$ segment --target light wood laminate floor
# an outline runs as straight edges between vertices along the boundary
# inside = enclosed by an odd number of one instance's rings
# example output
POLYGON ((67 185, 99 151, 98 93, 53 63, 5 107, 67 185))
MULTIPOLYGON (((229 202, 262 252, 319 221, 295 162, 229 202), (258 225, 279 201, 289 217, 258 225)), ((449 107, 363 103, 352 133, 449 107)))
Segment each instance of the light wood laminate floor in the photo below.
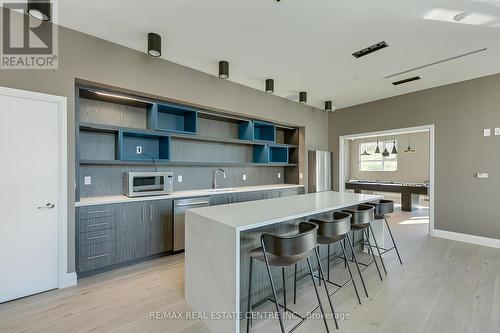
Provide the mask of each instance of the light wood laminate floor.
MULTIPOLYGON (((339 322, 341 332, 374 332, 386 333, 409 332, 466 332, 495 333, 500 332, 500 250, 429 237, 427 233, 427 209, 423 209, 410 213, 394 213, 390 221, 399 244, 405 266, 400 266, 393 251, 385 255, 388 274, 381 283, 373 265, 364 271, 370 298, 362 297, 362 305, 358 305, 350 284, 334 295, 332 299, 337 312, 349 313, 350 319, 339 322)), ((0 305, 0 332, 207 332, 207 328, 199 320, 150 320, 150 312, 179 311, 190 311, 183 297, 183 255, 175 255, 79 280, 78 286, 62 290, 51 291, 0 305)), ((293 306, 295 310, 305 311, 315 304, 312 286, 307 278, 299 283, 298 304, 293 306)), ((256 320, 252 332, 279 332, 279 326, 275 320, 256 320)), ((325 330, 321 319, 310 319, 300 326, 295 332, 321 332, 325 330)), ((347 276, 342 264, 331 269, 332 276, 340 281, 347 276)), ((269 302, 260 307, 257 311, 273 311, 273 305, 269 302)), ((334 332, 333 323, 330 319, 330 327, 334 332)), ((290 290, 288 304, 292 303, 290 290)))

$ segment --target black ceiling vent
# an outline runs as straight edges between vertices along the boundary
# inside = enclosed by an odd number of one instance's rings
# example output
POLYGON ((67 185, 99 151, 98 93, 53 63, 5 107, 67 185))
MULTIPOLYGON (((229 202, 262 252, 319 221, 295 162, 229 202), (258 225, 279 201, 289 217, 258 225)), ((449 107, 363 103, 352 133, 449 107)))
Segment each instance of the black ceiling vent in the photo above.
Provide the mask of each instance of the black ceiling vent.
POLYGON ((414 81, 422 79, 418 76, 413 76, 415 77, 408 78, 401 80, 393 82, 391 83, 396 86, 397 85, 399 85, 414 81))
POLYGON ((388 47, 388 44, 384 41, 382 41, 377 43, 358 51, 352 54, 355 58, 359 58, 367 55, 374 52, 382 49, 388 47))

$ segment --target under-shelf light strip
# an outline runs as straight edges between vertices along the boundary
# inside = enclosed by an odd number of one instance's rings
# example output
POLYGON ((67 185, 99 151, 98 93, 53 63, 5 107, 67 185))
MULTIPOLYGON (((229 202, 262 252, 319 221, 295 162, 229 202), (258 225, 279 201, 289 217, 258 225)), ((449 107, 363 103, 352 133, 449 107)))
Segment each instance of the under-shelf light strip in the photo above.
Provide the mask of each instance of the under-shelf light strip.
POLYGON ((98 91, 95 91, 93 92, 99 95, 104 96, 121 99, 136 101, 146 103, 151 104, 151 102, 143 100, 136 98, 121 95, 117 95, 115 94, 102 92, 98 91))

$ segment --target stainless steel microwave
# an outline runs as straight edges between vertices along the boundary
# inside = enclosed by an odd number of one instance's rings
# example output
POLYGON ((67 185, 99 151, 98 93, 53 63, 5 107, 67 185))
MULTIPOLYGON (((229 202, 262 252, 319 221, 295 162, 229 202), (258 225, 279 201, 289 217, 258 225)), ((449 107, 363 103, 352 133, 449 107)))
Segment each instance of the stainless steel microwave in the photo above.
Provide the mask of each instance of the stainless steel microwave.
POLYGON ((162 195, 171 194, 173 191, 173 172, 124 172, 123 177, 123 194, 129 197, 147 196, 156 195, 162 195))

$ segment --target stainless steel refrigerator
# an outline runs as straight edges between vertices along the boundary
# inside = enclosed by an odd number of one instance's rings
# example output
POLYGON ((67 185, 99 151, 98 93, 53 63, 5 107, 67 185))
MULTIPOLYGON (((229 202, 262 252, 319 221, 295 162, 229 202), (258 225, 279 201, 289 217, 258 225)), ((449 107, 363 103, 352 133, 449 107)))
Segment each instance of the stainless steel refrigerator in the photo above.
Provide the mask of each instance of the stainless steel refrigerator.
POLYGON ((331 176, 332 178, 332 152, 326 151, 316 151, 308 150, 308 193, 316 192, 331 191, 332 187, 331 176))

